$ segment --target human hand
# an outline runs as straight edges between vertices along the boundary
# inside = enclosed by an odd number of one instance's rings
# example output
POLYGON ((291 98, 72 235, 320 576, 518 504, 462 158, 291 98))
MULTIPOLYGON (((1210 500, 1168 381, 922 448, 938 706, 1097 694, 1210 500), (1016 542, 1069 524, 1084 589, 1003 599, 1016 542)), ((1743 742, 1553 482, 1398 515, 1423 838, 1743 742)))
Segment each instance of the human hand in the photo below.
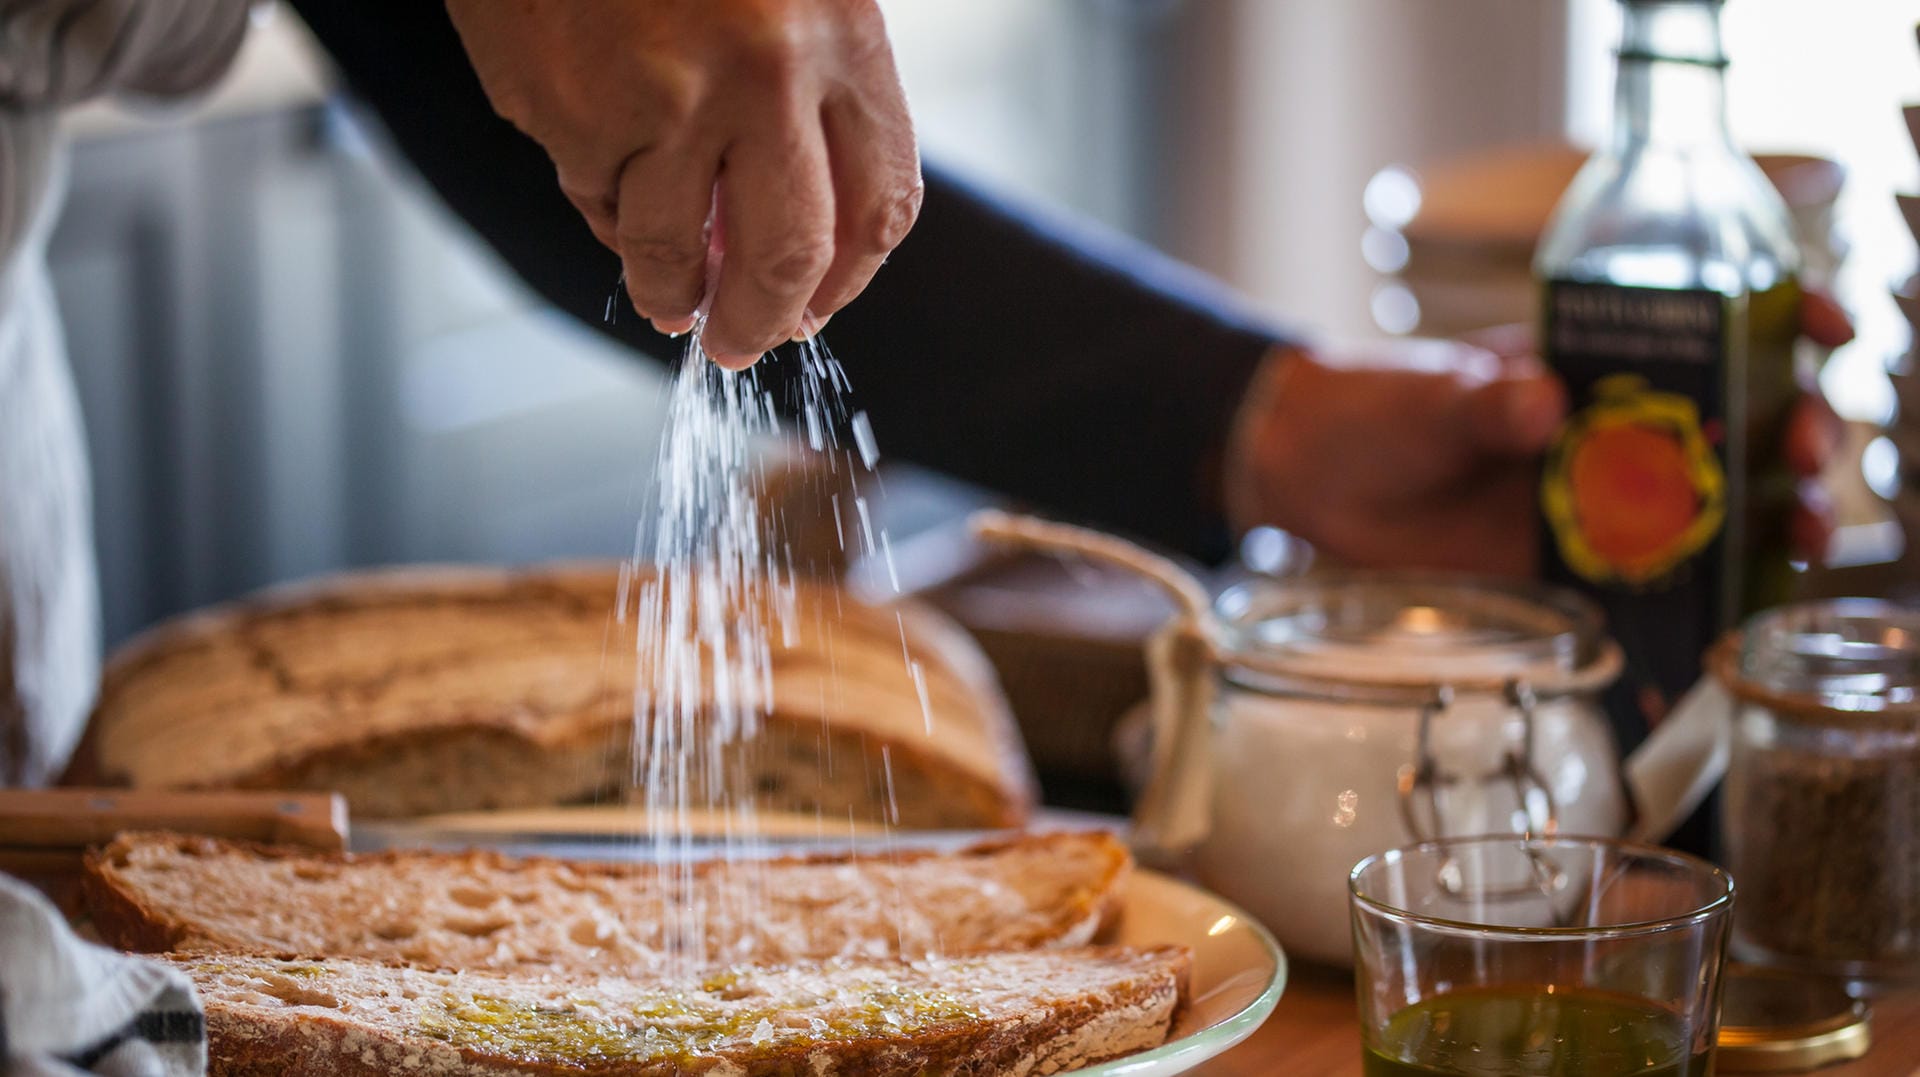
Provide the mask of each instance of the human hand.
POLYGON ((602 242, 620 255, 633 305, 662 332, 685 332, 705 310, 704 346, 725 367, 745 367, 778 342, 811 333, 861 291, 918 217, 922 188, 914 136, 880 12, 872 0, 581 0, 540 5, 529 0, 448 0, 449 11, 495 110, 541 144, 555 164, 560 186, 602 242))
MULTIPOLYGON (((1566 392, 1532 353, 1531 327, 1510 325, 1475 335, 1473 342, 1395 341, 1327 355, 1281 350, 1267 359, 1233 425, 1225 468, 1227 511, 1236 529, 1267 523, 1292 532, 1331 556, 1359 566, 1431 568, 1511 575, 1531 574, 1537 567, 1538 455, 1549 445, 1566 413, 1566 392)), ((1816 478, 1841 442, 1840 421, 1810 385, 1788 419, 1783 446, 1785 461, 1802 480, 1791 536, 1800 556, 1817 559, 1832 534, 1831 508, 1816 478)), ((1843 311, 1828 297, 1808 292, 1802 307, 1802 332, 1816 343, 1832 348, 1851 340, 1852 328, 1843 311)))
MULTIPOLYGON (((1783 436, 1784 462, 1799 480, 1799 497, 1791 527, 1791 540, 1798 557, 1816 563, 1825 555, 1836 526, 1834 506, 1819 478, 1845 441, 1845 425, 1815 384, 1805 384, 1789 418, 1783 436)), ((1831 297, 1816 291, 1803 292, 1800 323, 1803 336, 1828 350, 1852 341, 1854 332, 1849 316, 1831 297)))
POLYGON ((1269 523, 1303 538, 1328 555, 1357 566, 1443 569, 1501 574, 1528 574, 1536 563, 1534 520, 1538 456, 1555 434, 1566 410, 1565 391, 1538 361, 1450 341, 1402 340, 1334 352, 1277 351, 1266 360, 1233 424, 1225 467, 1227 512, 1236 529, 1269 523))

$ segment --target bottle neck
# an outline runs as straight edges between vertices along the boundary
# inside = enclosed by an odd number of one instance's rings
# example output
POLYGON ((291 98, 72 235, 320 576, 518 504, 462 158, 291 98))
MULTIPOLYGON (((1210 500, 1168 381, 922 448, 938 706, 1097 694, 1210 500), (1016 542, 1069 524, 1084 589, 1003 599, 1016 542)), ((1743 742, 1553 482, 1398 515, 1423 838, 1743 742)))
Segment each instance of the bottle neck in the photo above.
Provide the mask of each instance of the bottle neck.
POLYGON ((1624 4, 1625 18, 1617 71, 1614 147, 1616 154, 1649 145, 1675 149, 1697 146, 1732 145, 1725 114, 1724 68, 1726 63, 1719 30, 1719 4, 1711 0, 1634 0, 1624 4))

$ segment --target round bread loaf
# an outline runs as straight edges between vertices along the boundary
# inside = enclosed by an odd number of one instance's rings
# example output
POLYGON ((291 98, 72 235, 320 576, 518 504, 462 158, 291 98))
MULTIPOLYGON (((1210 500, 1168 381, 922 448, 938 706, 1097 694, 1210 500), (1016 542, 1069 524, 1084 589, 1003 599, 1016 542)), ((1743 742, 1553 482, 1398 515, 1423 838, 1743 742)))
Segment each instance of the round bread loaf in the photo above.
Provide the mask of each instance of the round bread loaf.
MULTIPOLYGON (((632 733, 637 676, 633 623, 615 617, 618 569, 610 564, 520 570, 409 568, 356 573, 275 590, 163 623, 123 647, 108 663, 90 734, 91 765, 102 779, 141 788, 298 788, 342 791, 359 817, 386 817, 583 802, 633 796, 632 733)), ((722 767, 731 800, 750 794, 757 809, 911 827, 1006 827, 1023 823, 1036 796, 1032 773, 990 667, 966 634, 932 610, 911 602, 872 608, 825 584, 797 583, 787 633, 772 632, 772 711, 760 735, 727 747, 722 767)))

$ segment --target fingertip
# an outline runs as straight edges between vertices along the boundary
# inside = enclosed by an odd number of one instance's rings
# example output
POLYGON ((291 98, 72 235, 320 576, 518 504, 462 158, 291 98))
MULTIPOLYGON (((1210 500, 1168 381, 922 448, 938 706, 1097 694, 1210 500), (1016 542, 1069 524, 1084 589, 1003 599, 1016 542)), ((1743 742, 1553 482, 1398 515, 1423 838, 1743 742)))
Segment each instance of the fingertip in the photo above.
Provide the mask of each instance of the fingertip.
POLYGON ((1798 400, 1789 416, 1782 450, 1787 466, 1794 474, 1808 478, 1820 475, 1838 452, 1845 437, 1844 423, 1823 398, 1816 393, 1807 393, 1798 400))
POLYGON ((800 326, 790 339, 794 343, 803 343, 809 341, 820 333, 831 318, 832 314, 822 315, 816 315, 810 310, 803 314, 800 326))
POLYGON ((636 311, 665 333, 684 332, 694 324, 703 298, 702 288, 704 269, 695 269, 684 263, 677 272, 665 260, 637 257, 630 243, 622 259, 623 275, 627 293, 636 311))
POLYGON ((1805 336, 1824 347, 1837 348, 1852 341, 1855 333, 1851 320, 1846 311, 1832 297, 1821 291, 1810 290, 1803 293, 1801 305, 1801 327, 1805 336))
POLYGON ((1528 323, 1507 323, 1483 328, 1469 333, 1460 338, 1463 342, 1492 352, 1503 360, 1516 361, 1532 358, 1535 354, 1535 335, 1533 326, 1528 323))
POLYGON ((1525 452, 1538 452, 1547 448, 1559 431, 1567 412, 1566 392, 1557 380, 1543 376, 1516 380, 1507 384, 1504 408, 1508 443, 1515 449, 1525 452))
POLYGON ((654 316, 649 319, 656 332, 669 337, 678 337, 691 330, 696 323, 696 316, 691 314, 680 317, 654 316))
POLYGON ((702 330, 699 343, 701 349, 712 362, 726 370, 735 371, 743 370, 753 365, 765 352, 753 350, 727 338, 723 327, 717 331, 711 319, 702 330))
POLYGON ((846 280, 837 253, 836 263, 807 302, 803 314, 800 328, 803 333, 816 331, 860 294, 873 277, 870 273, 863 274, 851 281, 846 280))
POLYGON ((1816 481, 1808 480, 1798 484, 1798 501, 1791 515, 1789 540, 1796 558, 1814 565, 1823 564, 1837 530, 1837 512, 1824 487, 1816 481))
POLYGON ((723 369, 735 372, 745 370, 758 361, 759 355, 726 354, 708 351, 708 358, 723 369))
POLYGON ((1544 451, 1558 434, 1568 409, 1565 389, 1549 375, 1518 378, 1509 377, 1483 382, 1466 390, 1457 397, 1457 408, 1449 409, 1456 417, 1452 436, 1456 442, 1485 453, 1514 456, 1532 456, 1544 451))

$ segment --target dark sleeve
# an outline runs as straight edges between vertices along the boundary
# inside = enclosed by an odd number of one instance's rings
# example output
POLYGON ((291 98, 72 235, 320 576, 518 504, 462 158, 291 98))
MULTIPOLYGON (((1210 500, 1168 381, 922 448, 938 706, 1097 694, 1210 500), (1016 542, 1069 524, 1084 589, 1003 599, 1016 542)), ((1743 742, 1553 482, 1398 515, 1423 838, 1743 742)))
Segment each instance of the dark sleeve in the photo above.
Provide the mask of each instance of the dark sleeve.
MULTIPOLYGON (((931 166, 921 220, 859 299, 834 317, 824 335, 855 390, 849 406, 867 411, 884 456, 912 461, 1005 493, 1044 512, 1127 533, 1212 560, 1226 553, 1227 535, 1217 504, 1215 462, 1234 408, 1260 358, 1281 334, 1235 308, 1219 287, 1147 247, 1102 231, 1014 208, 931 166)), ((643 352, 662 359, 678 349, 635 317, 603 319, 618 276, 618 259, 598 244, 556 187, 552 167, 540 148, 493 114, 439 0, 294 0, 355 91, 383 118, 397 145, 441 197, 547 300, 643 352)))

